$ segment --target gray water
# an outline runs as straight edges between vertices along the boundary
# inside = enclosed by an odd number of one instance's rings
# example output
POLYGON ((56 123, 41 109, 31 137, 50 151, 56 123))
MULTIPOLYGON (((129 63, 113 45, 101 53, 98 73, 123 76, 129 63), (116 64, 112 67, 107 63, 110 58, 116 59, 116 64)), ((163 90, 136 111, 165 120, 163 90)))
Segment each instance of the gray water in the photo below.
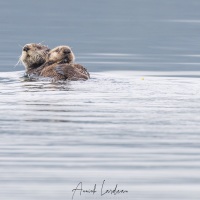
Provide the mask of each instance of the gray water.
POLYGON ((41 1, 9 0, 5 1, 1 0, 0 5, 0 138, 0 200, 58 200, 72 199, 73 191, 81 181, 85 190, 92 190, 96 184, 96 194, 76 192, 74 199, 148 200, 200 200, 200 81, 200 0, 194 0, 111 0, 41 1), (91 79, 87 81, 52 83, 46 80, 34 81, 28 81, 22 78, 24 67, 19 65, 14 67, 18 60, 23 45, 32 42, 42 42, 52 48, 58 45, 65 44, 71 46, 76 56, 76 61, 87 67, 91 74, 91 79), (113 189, 118 183, 118 189, 129 191, 123 194, 106 194, 101 197, 101 188, 104 181, 103 193, 107 189, 113 189))

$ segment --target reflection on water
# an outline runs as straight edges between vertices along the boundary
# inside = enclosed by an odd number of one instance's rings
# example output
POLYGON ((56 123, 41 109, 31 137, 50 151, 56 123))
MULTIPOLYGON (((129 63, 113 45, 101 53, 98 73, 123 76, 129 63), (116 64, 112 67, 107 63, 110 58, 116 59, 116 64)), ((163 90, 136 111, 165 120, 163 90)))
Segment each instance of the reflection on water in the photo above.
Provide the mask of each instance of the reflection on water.
POLYGON ((164 199, 189 199, 195 199, 200 196, 199 187, 200 183, 199 168, 200 163, 199 134, 200 129, 199 122, 200 105, 199 79, 188 77, 178 77, 154 76, 148 71, 144 77, 144 72, 127 73, 123 72, 91 73, 92 77, 89 81, 61 83, 51 83, 46 81, 30 82, 21 81, 19 77, 24 73, 20 72, 0 73, 1 97, 0 101, 1 141, 1 163, 0 168, 1 174, 0 185, 2 192, 0 193, 1 199, 71 199, 72 194, 71 190, 81 181, 86 189, 92 188, 96 182, 99 193, 103 180, 107 180, 105 187, 114 188, 116 183, 120 189, 127 189, 129 193, 117 196, 101 196, 98 192, 94 197, 90 194, 83 194, 80 198, 77 194, 75 199, 118 199, 164 199))

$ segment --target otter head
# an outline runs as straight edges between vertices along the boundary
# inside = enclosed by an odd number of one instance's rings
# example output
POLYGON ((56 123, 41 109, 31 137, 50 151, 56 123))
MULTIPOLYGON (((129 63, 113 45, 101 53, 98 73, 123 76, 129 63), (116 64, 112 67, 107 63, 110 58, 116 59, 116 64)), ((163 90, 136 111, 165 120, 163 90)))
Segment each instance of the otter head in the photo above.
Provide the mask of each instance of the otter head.
POLYGON ((48 57, 48 62, 53 64, 54 63, 73 63, 75 59, 75 57, 70 47, 68 46, 60 46, 56 47, 49 52, 48 57))
POLYGON ((20 60, 24 65, 27 72, 30 69, 36 68, 40 66, 44 63, 46 62, 47 55, 50 50, 48 47, 40 44, 30 43, 32 44, 27 44, 23 47, 22 51, 22 55, 20 56, 20 60))

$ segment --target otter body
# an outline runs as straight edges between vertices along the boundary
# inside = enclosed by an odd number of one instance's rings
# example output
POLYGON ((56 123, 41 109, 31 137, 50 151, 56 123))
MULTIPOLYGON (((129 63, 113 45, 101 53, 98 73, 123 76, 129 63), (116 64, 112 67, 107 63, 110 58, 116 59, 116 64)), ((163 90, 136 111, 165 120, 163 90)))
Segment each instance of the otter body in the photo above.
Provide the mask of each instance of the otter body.
POLYGON ((38 72, 38 75, 44 77, 50 77, 54 79, 55 81, 64 80, 70 80, 74 81, 79 80, 87 80, 89 77, 83 73, 77 68, 76 69, 76 64, 58 64, 56 63, 45 67, 38 72))

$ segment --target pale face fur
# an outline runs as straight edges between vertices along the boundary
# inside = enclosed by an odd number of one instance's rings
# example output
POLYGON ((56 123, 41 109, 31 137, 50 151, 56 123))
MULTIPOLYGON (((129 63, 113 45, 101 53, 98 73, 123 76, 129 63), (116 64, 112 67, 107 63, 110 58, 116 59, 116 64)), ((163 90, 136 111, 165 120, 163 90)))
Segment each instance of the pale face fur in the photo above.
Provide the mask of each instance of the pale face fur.
POLYGON ((50 50, 48 47, 40 44, 30 43, 32 44, 27 44, 23 47, 22 52, 20 59, 20 60, 24 65, 27 72, 29 69, 33 69, 38 67, 42 65, 42 64, 46 62, 47 55, 50 50))
POLYGON ((75 59, 75 57, 70 47, 68 46, 60 46, 56 47, 50 51, 48 55, 48 59, 47 60, 53 63, 73 63, 75 59))

